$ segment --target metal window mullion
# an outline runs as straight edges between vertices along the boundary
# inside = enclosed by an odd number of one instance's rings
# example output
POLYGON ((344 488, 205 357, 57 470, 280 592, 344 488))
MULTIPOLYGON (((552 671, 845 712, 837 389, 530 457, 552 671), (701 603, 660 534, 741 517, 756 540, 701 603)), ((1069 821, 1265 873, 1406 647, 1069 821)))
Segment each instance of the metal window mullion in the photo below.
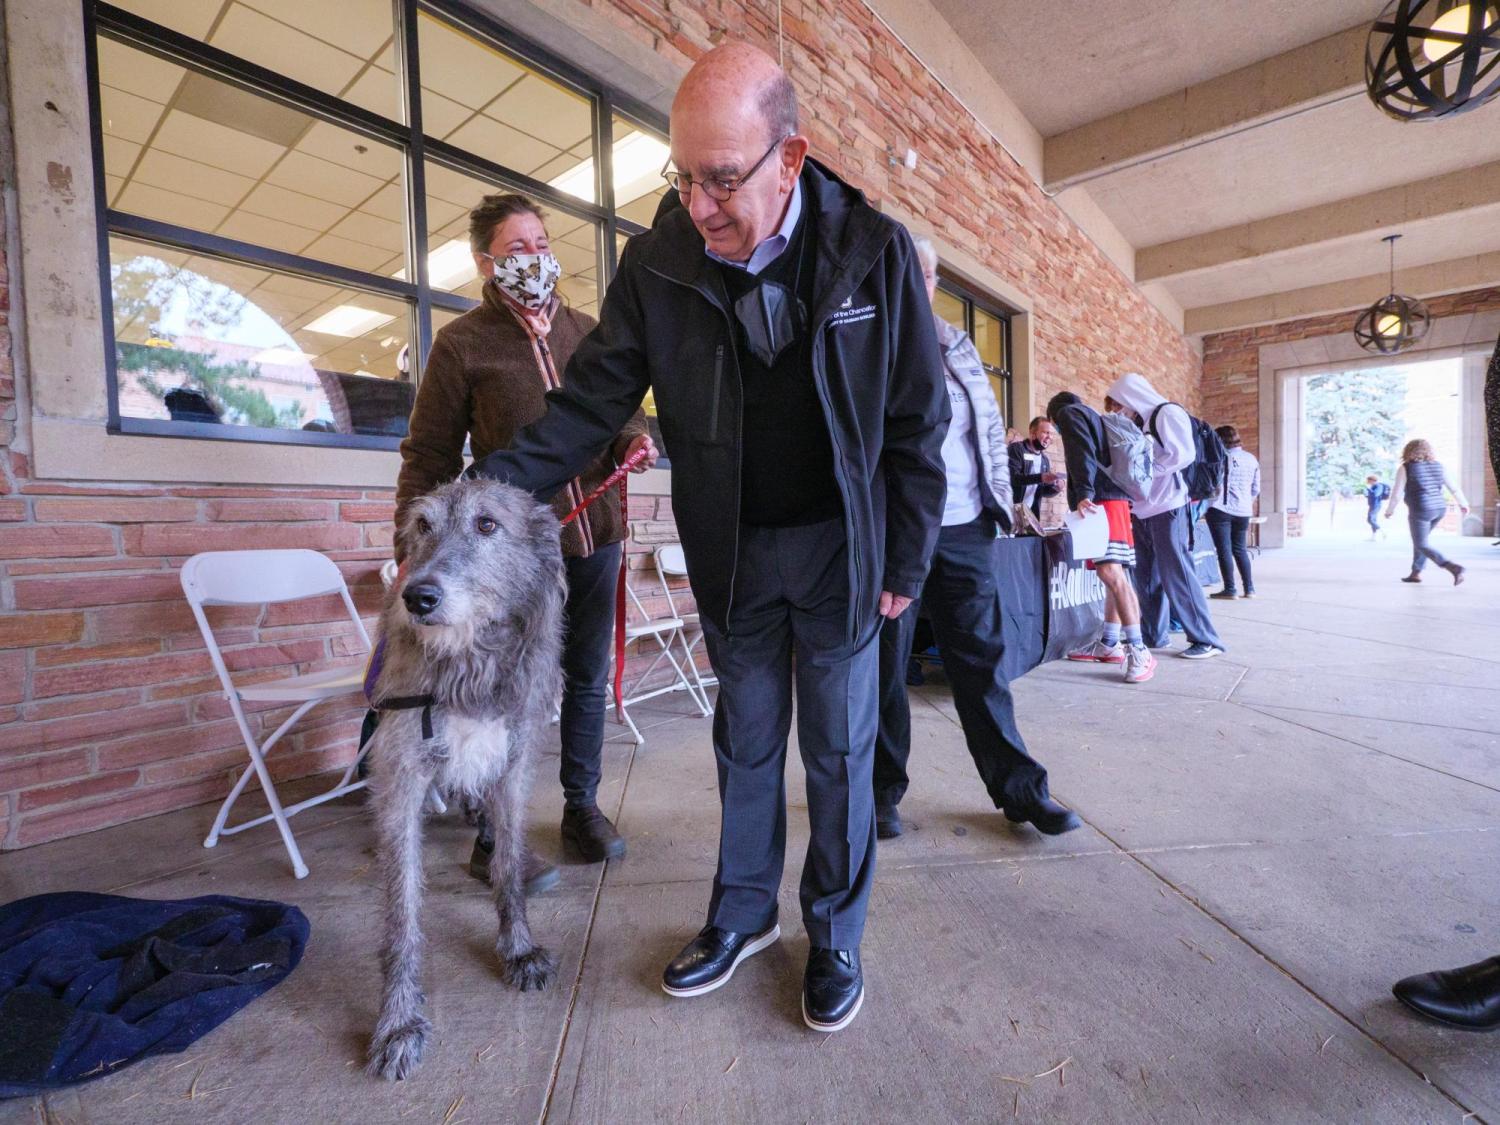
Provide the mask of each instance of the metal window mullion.
POLYGON ((113 233, 265 268, 371 292, 401 300, 411 300, 417 296, 417 286, 413 283, 353 269, 287 252, 200 231, 107 208, 100 226, 106 235, 113 233))
POLYGON ((406 144, 408 133, 406 126, 269 69, 105 3, 97 3, 96 30, 117 41, 173 63, 189 67, 235 87, 382 142, 398 146, 406 144))
POLYGON ((105 367, 107 398, 107 432, 118 432, 120 420, 111 261, 109 243, 107 184, 105 170, 97 36, 94 5, 85 2, 83 15, 86 76, 95 209, 95 230, 100 290, 100 315, 105 334, 105 367))
POLYGON ((597 227, 596 249, 597 303, 602 307, 603 293, 613 279, 616 262, 616 208, 614 194, 613 155, 613 111, 611 99, 605 94, 595 99, 596 113, 595 141, 596 147, 596 196, 606 211, 602 228, 597 227))
POLYGON ((407 242, 412 274, 417 284, 416 302, 417 307, 415 347, 408 348, 411 383, 419 387, 432 342, 432 297, 428 266, 428 240, 425 181, 425 149, 422 121, 420 76, 418 10, 416 0, 393 0, 399 58, 403 76, 403 94, 408 135, 404 150, 406 190, 407 242))

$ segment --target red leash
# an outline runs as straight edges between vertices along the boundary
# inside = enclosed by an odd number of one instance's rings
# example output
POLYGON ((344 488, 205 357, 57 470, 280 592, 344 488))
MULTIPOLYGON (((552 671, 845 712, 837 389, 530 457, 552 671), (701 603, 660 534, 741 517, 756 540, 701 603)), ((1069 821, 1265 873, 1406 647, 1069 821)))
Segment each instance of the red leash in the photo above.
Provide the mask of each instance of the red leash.
MULTIPOLYGON (((627 552, 622 542, 621 561, 616 584, 614 633, 615 669, 613 686, 617 721, 624 722, 623 696, 623 673, 625 656, 627 552)), ((646 449, 639 449, 628 458, 560 521, 565 525, 572 522, 614 485, 619 484, 621 519, 626 531, 626 543, 629 537, 627 485, 626 480, 631 470, 646 459, 646 449)))

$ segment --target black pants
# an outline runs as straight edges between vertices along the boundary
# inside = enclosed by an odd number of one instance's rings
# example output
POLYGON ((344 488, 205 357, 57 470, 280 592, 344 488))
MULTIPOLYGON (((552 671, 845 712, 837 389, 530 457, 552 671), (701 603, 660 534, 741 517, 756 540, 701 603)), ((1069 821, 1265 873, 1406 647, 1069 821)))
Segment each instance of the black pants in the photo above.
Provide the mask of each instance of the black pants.
POLYGON ((786 529, 742 526, 727 635, 704 618, 704 636, 719 687, 712 730, 722 808, 720 849, 707 921, 718 927, 741 933, 757 933, 775 920, 784 859, 786 826, 785 762, 795 697, 799 750, 804 764, 810 837, 799 889, 804 926, 813 946, 850 950, 860 945, 876 859, 871 774, 876 721, 878 658, 874 626, 858 637, 850 637, 850 588, 846 533, 842 519, 786 529))
POLYGON ((568 586, 563 653, 564 691, 561 708, 561 753, 560 776, 566 804, 576 808, 594 804, 601 775, 602 750, 611 645, 613 638, 616 582, 620 564, 621 543, 598 548, 590 557, 565 559, 568 586))
MULTIPOLYGON (((922 601, 933 627, 970 753, 995 807, 1028 805, 1048 793, 1046 770, 1030 757, 1015 722, 1013 698, 1000 662, 1003 650, 1001 608, 994 567, 995 525, 991 518, 983 516, 969 524, 942 527, 922 601)), ((876 743, 874 787, 876 805, 896 806, 909 785, 906 769, 910 751, 910 713, 904 678, 918 609, 914 604, 900 617, 886 622, 882 629, 880 652, 880 728, 876 743)))
POLYGON ((1247 539, 1249 517, 1232 515, 1210 507, 1206 517, 1215 547, 1225 591, 1232 593, 1236 590, 1233 566, 1237 566, 1244 592, 1251 594, 1254 590, 1247 539))

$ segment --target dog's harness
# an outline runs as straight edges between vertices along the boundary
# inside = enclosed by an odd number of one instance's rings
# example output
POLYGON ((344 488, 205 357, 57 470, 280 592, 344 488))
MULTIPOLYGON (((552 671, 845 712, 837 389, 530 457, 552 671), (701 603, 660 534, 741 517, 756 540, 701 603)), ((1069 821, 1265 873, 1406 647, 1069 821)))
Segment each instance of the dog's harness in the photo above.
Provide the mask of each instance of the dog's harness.
MULTIPOLYGON (((433 738, 432 708, 436 702, 432 694, 388 697, 380 700, 374 699, 374 691, 383 664, 384 640, 382 635, 373 647, 364 677, 364 691, 375 711, 421 709, 422 735, 424 742, 433 738)), ((615 670, 614 693, 618 718, 623 722, 623 678, 626 614, 626 552, 621 551, 621 566, 616 584, 615 627, 615 670)), ((619 485, 622 522, 628 527, 626 478, 631 470, 646 458, 646 450, 640 449, 631 455, 612 473, 576 505, 560 522, 566 524, 576 519, 614 485, 619 485)), ((403 578, 398 571, 397 581, 392 585, 398 585, 403 578)))
POLYGON ((422 738, 425 742, 433 738, 432 708, 436 699, 430 694, 423 695, 392 697, 383 700, 372 702, 372 708, 378 711, 393 710, 410 710, 421 709, 422 738))

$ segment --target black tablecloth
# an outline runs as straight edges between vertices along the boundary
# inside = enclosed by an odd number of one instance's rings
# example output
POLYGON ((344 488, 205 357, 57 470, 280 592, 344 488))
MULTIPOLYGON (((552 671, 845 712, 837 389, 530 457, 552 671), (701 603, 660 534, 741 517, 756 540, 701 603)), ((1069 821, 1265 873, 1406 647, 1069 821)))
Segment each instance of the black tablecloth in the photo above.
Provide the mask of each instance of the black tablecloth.
MULTIPOLYGON (((1104 613, 1104 590, 1095 573, 1071 558, 1071 536, 1065 531, 1043 537, 1031 536, 998 539, 995 553, 996 577, 1002 613, 1003 669, 1008 679, 1014 680, 1047 661, 1063 658, 1068 651, 1081 647, 1098 636, 1104 613)), ((920 624, 916 649, 919 658, 927 642, 920 624)))
POLYGON ((1008 679, 1016 679, 1043 662, 1047 635, 1047 584, 1043 539, 1035 536, 998 539, 996 554, 997 581, 1003 618, 1002 627, 1004 643, 1002 666, 1008 679))

